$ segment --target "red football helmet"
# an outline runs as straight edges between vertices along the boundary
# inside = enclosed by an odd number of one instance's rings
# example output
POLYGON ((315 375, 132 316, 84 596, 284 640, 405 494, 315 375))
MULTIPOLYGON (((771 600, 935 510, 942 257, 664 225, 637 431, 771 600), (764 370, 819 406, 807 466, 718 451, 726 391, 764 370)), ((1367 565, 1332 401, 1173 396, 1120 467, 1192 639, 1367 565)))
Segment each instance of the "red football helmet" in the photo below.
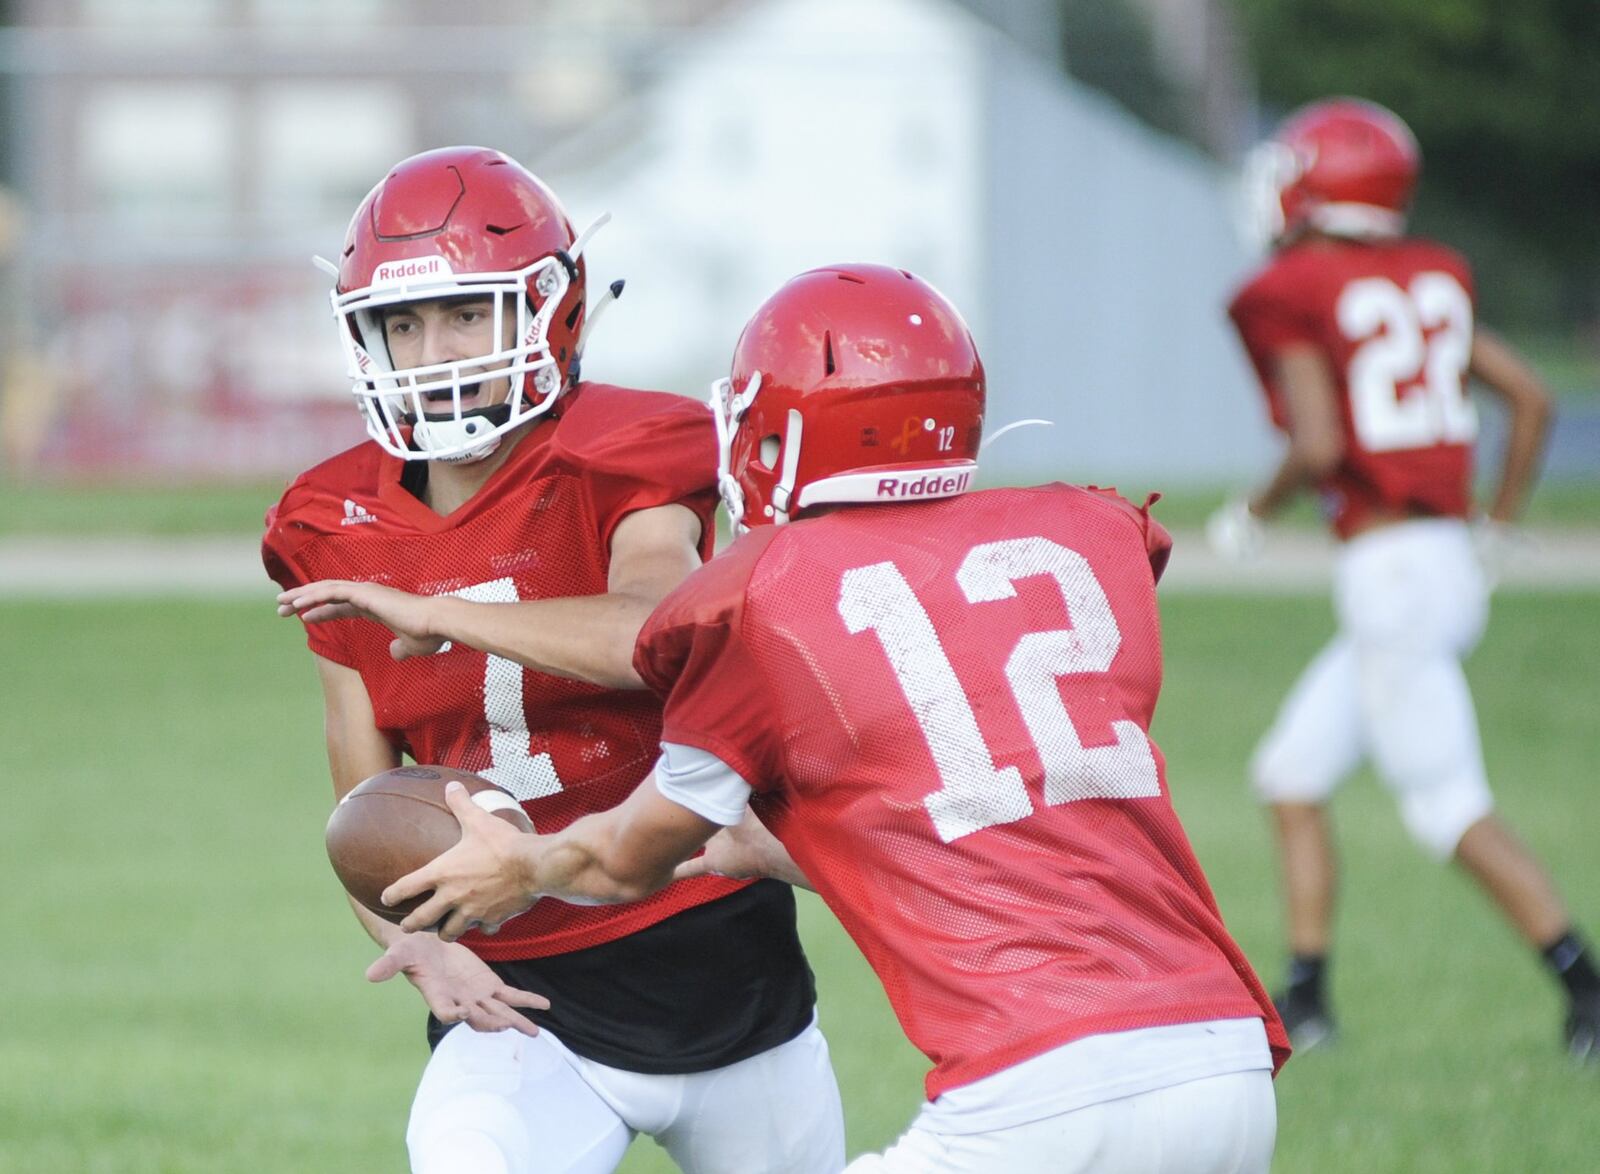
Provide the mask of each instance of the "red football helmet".
POLYGON ((1334 98, 1313 103, 1291 114, 1272 138, 1252 151, 1246 165, 1246 180, 1264 236, 1274 244, 1284 243, 1310 228, 1333 235, 1363 238, 1400 235, 1421 167, 1420 152, 1412 132, 1397 115, 1377 104, 1354 98, 1334 98))
POLYGON ((730 377, 713 385, 712 402, 720 440, 719 482, 734 526, 786 522, 808 508, 829 503, 915 500, 956 495, 972 487, 985 410, 985 372, 968 328, 956 308, 931 285, 903 270, 873 265, 840 265, 808 271, 790 280, 755 312, 737 342, 730 377))
POLYGON ((407 459, 469 460, 488 455, 507 431, 548 410, 569 383, 578 354, 585 317, 585 273, 580 251, 598 223, 578 239, 557 199, 535 176, 501 152, 477 147, 450 147, 419 154, 398 163, 361 203, 348 229, 331 298, 356 395, 371 436, 391 454, 407 459), (452 362, 396 370, 384 337, 383 311, 395 304, 467 295, 493 297, 494 341, 490 353, 452 362), (514 390, 503 405, 461 410, 462 387, 509 376, 514 390), (514 315, 514 330, 506 344, 506 315, 514 315))

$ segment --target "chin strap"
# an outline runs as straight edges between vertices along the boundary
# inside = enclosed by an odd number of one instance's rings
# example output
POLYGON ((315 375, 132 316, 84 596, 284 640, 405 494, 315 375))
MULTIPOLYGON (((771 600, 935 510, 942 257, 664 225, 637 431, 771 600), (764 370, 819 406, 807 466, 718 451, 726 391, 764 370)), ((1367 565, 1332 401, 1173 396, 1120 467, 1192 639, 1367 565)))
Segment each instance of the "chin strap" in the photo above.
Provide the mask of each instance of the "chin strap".
MULTIPOLYGON (((626 282, 620 279, 611 283, 590 308, 586 316, 583 328, 574 344, 571 369, 575 370, 580 361, 593 328, 608 306, 620 298, 626 282)), ((602 213, 576 237, 570 249, 561 254, 563 262, 567 267, 570 280, 577 280, 577 263, 595 234, 611 220, 612 214, 607 211, 602 213)))
POLYGON ((611 212, 607 211, 602 213, 580 233, 567 253, 568 256, 574 264, 582 254, 583 250, 599 229, 609 222, 611 218, 611 212))
POLYGON ((785 438, 783 444, 783 465, 780 478, 773 491, 772 507, 775 524, 786 524, 790 519, 793 491, 797 475, 803 427, 803 416, 797 408, 791 408, 788 412, 785 438))
POLYGON ((625 286, 625 280, 619 279, 612 282, 596 301, 586 316, 583 329, 576 344, 573 362, 574 368, 581 359, 593 328, 607 309, 620 298, 625 286))
POLYGON ((978 447, 980 452, 1007 433, 1015 429, 1031 426, 1054 426, 1054 421, 1038 418, 1030 418, 1012 422, 984 438, 978 447))
POLYGON ((483 442, 455 455, 442 457, 428 456, 429 460, 439 460, 446 463, 471 463, 486 458, 498 448, 502 434, 496 431, 510 419, 510 403, 504 403, 481 409, 475 409, 461 416, 432 420, 425 417, 413 424, 412 441, 418 450, 426 454, 432 449, 445 450, 469 444, 480 432, 486 436, 483 442))
POLYGON ((1310 227, 1332 236, 1359 239, 1391 239, 1404 234, 1405 218, 1402 213, 1376 206, 1349 202, 1330 202, 1315 206, 1308 211, 1306 219, 1310 227))

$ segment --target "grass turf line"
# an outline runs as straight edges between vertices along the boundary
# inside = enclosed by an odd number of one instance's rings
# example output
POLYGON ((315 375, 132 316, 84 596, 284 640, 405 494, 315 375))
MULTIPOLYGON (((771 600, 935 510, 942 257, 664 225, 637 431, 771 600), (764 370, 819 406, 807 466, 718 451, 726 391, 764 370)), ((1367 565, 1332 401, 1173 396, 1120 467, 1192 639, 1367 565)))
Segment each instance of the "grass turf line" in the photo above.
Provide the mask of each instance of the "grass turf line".
MULTIPOLYGON (((116 537, 255 536, 260 533, 265 510, 280 498, 284 485, 278 483, 240 486, 89 486, 9 485, 0 487, 0 537, 116 537)), ((1600 525, 1600 481, 1548 481, 1537 488, 1524 520, 1530 526, 1583 527, 1600 525)), ((1149 490, 1163 490, 1163 498, 1154 513, 1168 527, 1196 528, 1231 495, 1248 488, 1248 481, 1228 489, 1173 486, 1154 481, 1148 484, 1123 481, 1118 487, 1129 498, 1140 502, 1149 490)), ((1303 495, 1276 524, 1311 530, 1322 525, 1312 501, 1303 495)))

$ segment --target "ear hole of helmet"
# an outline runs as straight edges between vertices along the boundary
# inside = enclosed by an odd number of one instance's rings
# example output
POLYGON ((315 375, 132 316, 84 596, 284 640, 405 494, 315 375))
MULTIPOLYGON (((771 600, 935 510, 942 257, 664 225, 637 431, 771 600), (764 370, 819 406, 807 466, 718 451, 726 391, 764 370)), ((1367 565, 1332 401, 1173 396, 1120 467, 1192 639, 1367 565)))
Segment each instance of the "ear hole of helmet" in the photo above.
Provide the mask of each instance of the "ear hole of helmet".
POLYGON ((759 446, 759 462, 769 470, 776 467, 781 447, 781 437, 777 434, 771 434, 761 440, 759 446))

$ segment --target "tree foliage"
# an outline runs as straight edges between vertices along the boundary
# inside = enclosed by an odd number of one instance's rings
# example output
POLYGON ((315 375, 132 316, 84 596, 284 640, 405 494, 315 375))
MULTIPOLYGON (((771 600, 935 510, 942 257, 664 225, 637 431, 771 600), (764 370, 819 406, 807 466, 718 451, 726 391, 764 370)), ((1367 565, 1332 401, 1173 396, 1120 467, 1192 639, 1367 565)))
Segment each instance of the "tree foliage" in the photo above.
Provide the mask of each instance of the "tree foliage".
POLYGON ((1484 303, 1492 314, 1526 324, 1536 320, 1593 320, 1600 315, 1600 0, 1235 0, 1247 34, 1263 101, 1280 113, 1311 98, 1350 93, 1389 105, 1413 127, 1423 147, 1425 171, 1414 220, 1417 229, 1451 239, 1472 253, 1484 285, 1484 303))

